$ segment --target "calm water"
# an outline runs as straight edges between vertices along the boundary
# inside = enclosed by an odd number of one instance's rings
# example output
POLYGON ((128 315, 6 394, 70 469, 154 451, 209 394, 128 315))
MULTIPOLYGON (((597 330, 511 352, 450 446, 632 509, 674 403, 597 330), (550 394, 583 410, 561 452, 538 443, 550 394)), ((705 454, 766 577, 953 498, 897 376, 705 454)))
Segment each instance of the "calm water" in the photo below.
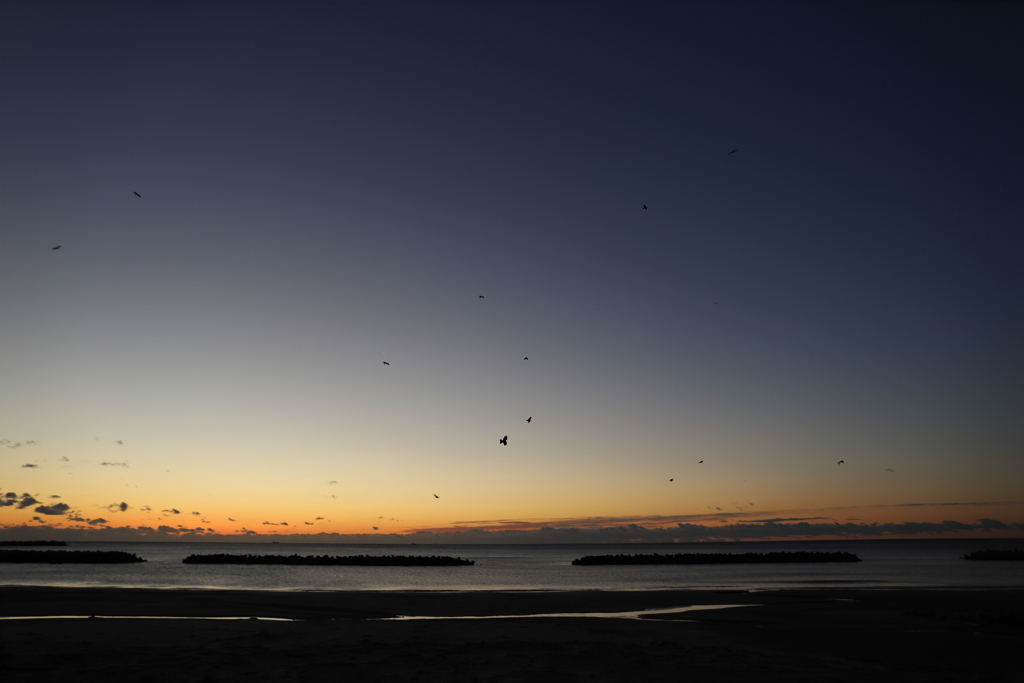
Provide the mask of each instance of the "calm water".
POLYGON ((126 565, 0 564, 0 585, 101 586, 128 587, 293 590, 421 590, 432 591, 497 590, 608 590, 816 588, 833 587, 1024 588, 1024 562, 972 562, 959 559, 962 554, 983 549, 1024 548, 1024 539, 1002 540, 892 540, 674 544, 584 545, 373 545, 198 543, 68 543, 67 550, 118 550, 136 554, 148 562, 126 565), (578 567, 569 563, 582 555, 696 552, 768 552, 785 551, 843 551, 858 554, 862 563, 758 565, 648 566, 578 567), (210 553, 306 555, 443 555, 475 560, 475 567, 337 567, 186 565, 181 560, 189 555, 210 553))

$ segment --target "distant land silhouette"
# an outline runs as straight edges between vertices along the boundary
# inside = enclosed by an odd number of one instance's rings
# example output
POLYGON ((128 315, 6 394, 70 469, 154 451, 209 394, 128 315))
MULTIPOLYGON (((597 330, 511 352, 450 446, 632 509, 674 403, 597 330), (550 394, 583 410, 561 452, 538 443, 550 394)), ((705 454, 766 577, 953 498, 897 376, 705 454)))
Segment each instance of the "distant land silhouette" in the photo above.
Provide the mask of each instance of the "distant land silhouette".
POLYGON ((42 540, 0 540, 0 547, 14 547, 37 546, 65 546, 68 544, 64 541, 42 540))
POLYGON ((71 563, 86 564, 127 563, 144 562, 147 560, 138 557, 134 554, 120 551, 41 551, 19 550, 0 550, 0 563, 36 563, 59 564, 71 563))

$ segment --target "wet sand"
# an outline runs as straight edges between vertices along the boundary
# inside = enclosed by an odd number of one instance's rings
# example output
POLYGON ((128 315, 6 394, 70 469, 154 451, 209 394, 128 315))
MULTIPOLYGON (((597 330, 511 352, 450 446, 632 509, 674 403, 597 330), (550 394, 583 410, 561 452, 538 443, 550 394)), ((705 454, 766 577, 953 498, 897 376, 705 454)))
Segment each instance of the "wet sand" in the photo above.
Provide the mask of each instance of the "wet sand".
POLYGON ((734 681, 1024 681, 1024 659, 1016 653, 1024 639, 1024 591, 863 590, 569 592, 376 593, 1 587, 0 616, 97 615, 95 619, 0 620, 0 672, 5 683, 51 679, 84 682, 118 680, 147 682, 302 681, 340 680, 393 682, 684 681, 727 683, 734 681), (396 616, 476 616, 635 611, 654 608, 725 604, 748 606, 628 619, 581 617, 538 617, 473 620, 386 620, 396 616), (300 621, 102 618, 116 616, 265 617, 300 621))

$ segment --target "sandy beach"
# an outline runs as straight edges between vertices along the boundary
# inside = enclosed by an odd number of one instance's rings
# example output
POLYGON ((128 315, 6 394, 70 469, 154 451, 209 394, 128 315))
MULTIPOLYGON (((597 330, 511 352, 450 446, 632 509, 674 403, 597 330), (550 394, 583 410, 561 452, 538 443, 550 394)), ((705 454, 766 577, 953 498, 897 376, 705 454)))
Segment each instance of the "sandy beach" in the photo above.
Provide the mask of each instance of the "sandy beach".
POLYGON ((96 616, 92 619, 0 619, 0 667, 5 683, 41 680, 183 682, 246 681, 316 681, 340 677, 352 681, 452 681, 456 682, 627 681, 1019 681, 1024 670, 1016 650, 1024 639, 1024 591, 844 590, 741 592, 690 591, 409 593, 405 592, 297 592, 0 587, 0 616, 96 616), (517 615, 564 613, 622 612, 688 605, 745 605, 636 619, 585 617, 513 617, 517 615), (388 620, 398 615, 443 617, 507 615, 507 618, 388 620), (211 620, 194 617, 261 617, 265 619, 211 620), (102 618, 117 616, 150 617, 139 619, 102 618))

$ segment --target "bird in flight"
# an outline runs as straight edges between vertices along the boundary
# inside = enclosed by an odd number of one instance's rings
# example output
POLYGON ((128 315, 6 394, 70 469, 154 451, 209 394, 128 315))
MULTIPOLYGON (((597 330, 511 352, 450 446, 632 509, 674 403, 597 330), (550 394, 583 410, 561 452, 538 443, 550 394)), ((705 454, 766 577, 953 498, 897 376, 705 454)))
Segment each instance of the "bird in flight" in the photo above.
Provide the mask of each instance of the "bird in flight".
POLYGON ((729 152, 730 155, 736 153, 738 150, 735 149, 729 152))
POLYGON ((507 435, 502 438, 504 439, 499 440, 499 443, 507 446, 507 441, 508 437, 507 435))
POLYGON ((528 360, 528 357, 524 357, 524 360, 528 360))
POLYGON ((699 460, 699 464, 704 462, 702 459, 700 462, 699 460))
POLYGON ((838 461, 837 465, 842 465, 845 461, 843 460, 839 460, 841 461, 838 461))
POLYGON ((531 417, 528 417, 526 421, 529 423, 530 423, 532 419, 532 415, 531 417))
POLYGON ((388 365, 390 365, 390 363, 386 361, 383 361, 383 364, 388 365))
POLYGON ((645 205, 643 205, 642 209, 644 210, 648 210, 648 207, 645 205))
POLYGON ((674 480, 674 478, 670 478, 670 480, 668 481, 673 482, 674 480))
POLYGON ((137 192, 133 192, 137 197, 141 198, 141 195, 137 192))
POLYGON ((435 498, 439 498, 440 497, 436 494, 433 494, 435 498))
POLYGON ((481 299, 486 298, 482 295, 479 295, 478 299, 479 298, 481 299))
POLYGON ((50 250, 59 250, 61 247, 61 245, 58 245, 54 247, 50 250))

